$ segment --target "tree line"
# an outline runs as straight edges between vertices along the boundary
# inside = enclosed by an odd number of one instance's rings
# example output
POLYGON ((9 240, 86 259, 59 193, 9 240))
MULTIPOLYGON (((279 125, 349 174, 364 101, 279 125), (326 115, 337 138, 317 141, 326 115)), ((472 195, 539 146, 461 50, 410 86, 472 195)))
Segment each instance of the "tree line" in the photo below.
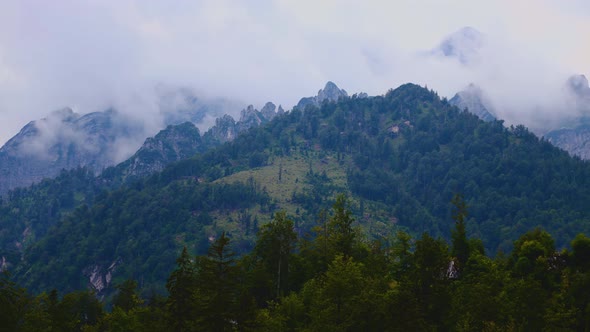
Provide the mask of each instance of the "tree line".
POLYGON ((437 330, 444 331, 584 331, 590 329, 590 239, 582 233, 571 240, 571 248, 557 251, 550 234, 538 228, 524 233, 514 243, 514 250, 508 255, 487 256, 480 240, 466 236, 467 207, 461 195, 454 196, 450 242, 424 234, 416 239, 401 231, 390 239, 367 241, 357 227, 345 195, 336 196, 332 210, 321 212, 311 234, 298 235, 290 218, 285 212, 277 212, 272 221, 260 227, 254 249, 249 253, 239 257, 233 252, 231 238, 223 232, 213 239, 206 254, 194 256, 185 247, 178 257, 176 267, 166 280, 167 296, 155 294, 145 299, 140 298, 136 280, 129 279, 119 284, 117 293, 107 306, 87 290, 60 295, 55 291, 33 296, 13 282, 5 272, 0 280, 0 319, 3 329, 13 331, 379 331, 437 330))

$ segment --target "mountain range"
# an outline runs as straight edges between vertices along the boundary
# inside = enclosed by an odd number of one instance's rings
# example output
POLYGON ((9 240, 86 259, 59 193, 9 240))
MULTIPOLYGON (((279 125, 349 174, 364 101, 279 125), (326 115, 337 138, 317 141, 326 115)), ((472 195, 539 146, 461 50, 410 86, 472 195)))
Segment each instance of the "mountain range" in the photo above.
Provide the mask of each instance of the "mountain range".
MULTIPOLYGON (((161 89, 159 109, 165 127, 151 138, 145 126, 112 109, 81 115, 68 108, 50 113, 46 118, 30 122, 0 149, 0 270, 13 270, 18 281, 37 293, 54 287, 62 291, 91 288, 100 296, 111 296, 115 286, 131 276, 139 281, 144 292, 163 292, 166 279, 182 246, 201 254, 223 232, 232 237, 238 254, 251 250, 259 226, 271 220, 274 213, 283 209, 295 222, 296 231, 303 237, 321 222, 322 211, 331 205, 335 193, 344 193, 351 198, 351 209, 360 232, 369 239, 387 242, 398 229, 450 238, 450 197, 462 192, 469 206, 468 233, 481 239, 488 253, 509 252, 517 236, 537 226, 551 231, 560 248, 578 232, 589 232, 590 167, 584 159, 590 159, 590 88, 584 75, 573 75, 563 83, 576 115, 532 134, 524 125, 505 126, 492 99, 474 82, 448 100, 433 91, 408 83, 377 97, 362 93, 351 95, 330 81, 314 96, 304 97, 289 111, 268 101, 260 110, 225 99, 200 99, 186 89, 161 89), (226 113, 241 109, 238 120, 226 113)), ((465 66, 474 66, 486 37, 472 28, 466 28, 442 42, 430 55, 454 58, 465 66)))
POLYGON ((450 200, 455 193, 462 192, 468 205, 467 232, 481 238, 487 251, 493 253, 510 251, 514 240, 526 230, 541 226, 552 233, 559 248, 579 232, 588 232, 590 166, 538 138, 523 126, 505 128, 500 121, 485 121, 452 105, 434 92, 412 84, 406 84, 381 96, 369 97, 354 95, 290 110, 267 121, 255 108, 245 108, 242 121, 254 116, 256 125, 242 131, 228 141, 227 131, 215 126, 202 134, 190 122, 169 127, 146 143, 131 159, 96 176, 84 169, 64 170, 55 180, 45 180, 29 188, 10 191, 0 206, 0 259, 4 268, 13 271, 19 283, 36 292, 56 288, 61 292, 91 287, 100 296, 110 296, 117 284, 130 277, 139 280, 143 292, 163 292, 165 282, 183 245, 194 253, 204 253, 211 242, 223 232, 230 237, 238 254, 250 251, 258 228, 272 218, 272 214, 283 209, 292 218, 297 232, 303 236, 321 223, 321 211, 331 205, 334 195, 341 192, 349 196, 356 227, 369 239, 386 241, 398 230, 450 237, 450 200))

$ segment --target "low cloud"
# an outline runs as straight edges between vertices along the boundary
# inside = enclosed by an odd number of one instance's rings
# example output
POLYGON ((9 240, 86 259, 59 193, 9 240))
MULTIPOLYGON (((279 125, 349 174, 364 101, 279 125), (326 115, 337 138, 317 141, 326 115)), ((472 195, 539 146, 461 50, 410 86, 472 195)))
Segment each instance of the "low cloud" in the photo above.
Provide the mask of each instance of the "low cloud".
MULTIPOLYGON (((150 134, 165 125, 158 88, 162 85, 187 89, 203 100, 229 99, 227 111, 236 117, 243 105, 254 104, 258 109, 268 100, 290 109, 301 97, 313 95, 330 79, 351 93, 362 92, 377 95, 408 81, 427 86, 449 98, 472 81, 480 85, 492 99, 500 116, 512 123, 534 124, 571 113, 562 93, 565 80, 572 74, 590 74, 590 48, 585 43, 590 35, 590 9, 583 0, 566 4, 548 0, 527 0, 516 3, 506 0, 478 2, 459 0, 442 3, 436 0, 410 1, 330 1, 260 0, 245 2, 226 0, 178 1, 171 2, 123 0, 119 1, 41 1, 25 0, 0 4, 0 142, 4 142, 29 121, 46 116, 49 111, 69 106, 81 114, 113 108, 140 123, 150 134), (486 45, 478 52, 480 59, 476 65, 467 65, 451 58, 423 56, 445 37, 464 26, 472 26, 486 34, 486 45)), ((202 131, 213 120, 207 116, 199 127, 202 131)))

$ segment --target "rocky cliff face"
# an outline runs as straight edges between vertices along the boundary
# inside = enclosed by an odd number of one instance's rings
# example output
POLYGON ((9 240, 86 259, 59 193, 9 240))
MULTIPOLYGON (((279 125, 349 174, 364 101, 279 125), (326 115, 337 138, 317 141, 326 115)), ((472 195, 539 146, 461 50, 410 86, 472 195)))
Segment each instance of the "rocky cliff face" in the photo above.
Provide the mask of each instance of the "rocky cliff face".
POLYGON ((333 102, 337 101, 341 98, 348 98, 348 95, 346 91, 337 87, 337 85, 330 81, 328 81, 323 89, 319 89, 317 96, 309 97, 302 98, 298 103, 296 107, 303 110, 308 106, 312 105, 317 107, 321 105, 324 101, 333 102))
POLYGON ((233 140, 238 134, 251 128, 259 126, 268 122, 279 114, 285 113, 281 106, 278 107, 278 112, 276 106, 271 102, 267 102, 263 108, 259 111, 250 105, 241 111, 239 120, 235 121, 231 116, 227 114, 220 118, 216 119, 216 123, 213 127, 209 129, 205 135, 207 139, 221 143, 224 143, 233 140))
POLYGON ((115 172, 124 179, 131 177, 142 177, 162 170, 170 163, 191 157, 195 154, 204 151, 205 148, 198 128, 191 122, 186 122, 179 125, 171 125, 166 128, 153 137, 147 138, 141 148, 130 158, 116 166, 115 172))
POLYGON ((141 135, 142 128, 125 119, 113 110, 92 113, 81 116, 68 108, 52 113, 46 118, 29 123, 0 149, 0 194, 17 187, 27 186, 48 177, 54 177, 63 169, 70 169, 82 166, 86 166, 98 172, 107 167, 115 164, 126 156, 124 149, 136 150, 142 142, 136 138, 141 135))
POLYGON ((453 98, 449 100, 450 103, 462 110, 466 109, 480 118, 485 121, 491 121, 495 120, 495 116, 493 114, 493 108, 490 101, 485 96, 482 90, 477 85, 471 84, 463 90, 457 93, 453 98))
POLYGON ((168 164, 188 158, 198 153, 202 153, 211 147, 233 140, 239 133, 266 123, 279 114, 285 113, 281 106, 275 111, 276 107, 273 103, 267 102, 260 112, 251 105, 241 111, 240 119, 236 121, 228 114, 216 119, 215 125, 208 130, 204 135, 200 135, 199 129, 190 121, 179 125, 171 125, 158 133, 155 137, 146 139, 143 145, 132 157, 104 173, 102 177, 117 181, 141 177, 163 170, 168 164))
POLYGON ((570 154, 578 156, 584 159, 590 159, 590 87, 587 78, 583 75, 574 75, 567 80, 565 86, 566 93, 569 97, 569 107, 573 108, 578 117, 568 121, 569 123, 562 128, 550 130, 543 136, 553 144, 569 152, 570 154))
POLYGON ((564 128, 551 131, 543 136, 554 145, 568 151, 570 154, 575 155, 583 159, 590 160, 590 125, 586 124, 587 125, 581 125, 575 128, 564 128))

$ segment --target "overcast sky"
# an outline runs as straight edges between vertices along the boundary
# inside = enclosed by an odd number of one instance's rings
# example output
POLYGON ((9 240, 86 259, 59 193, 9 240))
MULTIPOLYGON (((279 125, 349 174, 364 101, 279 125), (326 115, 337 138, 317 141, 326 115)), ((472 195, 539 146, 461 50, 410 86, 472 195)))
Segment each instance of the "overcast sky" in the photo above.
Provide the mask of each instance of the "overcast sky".
POLYGON ((123 112, 143 117, 151 117, 156 113, 154 90, 156 83, 192 88, 203 96, 223 96, 259 106, 271 100, 289 110, 301 97, 315 94, 330 79, 350 93, 367 91, 370 95, 381 94, 407 81, 425 85, 449 97, 472 81, 480 84, 506 108, 532 109, 530 103, 550 103, 551 95, 571 73, 590 74, 590 1, 511 0, 475 1, 406 0, 398 1, 294 0, 130 1, 126 0, 100 1, 38 1, 17 0, 0 2, 0 144, 15 134, 27 122, 41 117, 56 109, 69 106, 81 114, 114 106, 123 112), (472 26, 486 35, 487 46, 478 64, 466 66, 454 61, 424 56, 446 37, 464 26, 472 26))

